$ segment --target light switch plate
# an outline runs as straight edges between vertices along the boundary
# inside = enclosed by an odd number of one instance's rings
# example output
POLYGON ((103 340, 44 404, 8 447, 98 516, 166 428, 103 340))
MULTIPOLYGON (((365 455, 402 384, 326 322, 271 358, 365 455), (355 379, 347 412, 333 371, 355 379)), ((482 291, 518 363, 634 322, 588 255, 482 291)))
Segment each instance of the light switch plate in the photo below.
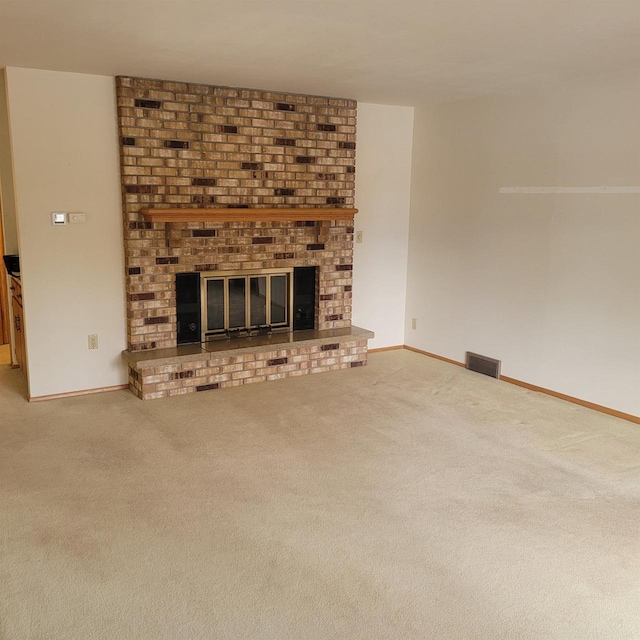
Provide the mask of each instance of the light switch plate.
POLYGON ((53 226, 59 226, 67 224, 67 212, 51 212, 51 221, 53 226))
POLYGON ((83 212, 70 212, 68 218, 69 216, 69 223, 76 224, 81 223, 85 223, 86 221, 86 214, 83 212))

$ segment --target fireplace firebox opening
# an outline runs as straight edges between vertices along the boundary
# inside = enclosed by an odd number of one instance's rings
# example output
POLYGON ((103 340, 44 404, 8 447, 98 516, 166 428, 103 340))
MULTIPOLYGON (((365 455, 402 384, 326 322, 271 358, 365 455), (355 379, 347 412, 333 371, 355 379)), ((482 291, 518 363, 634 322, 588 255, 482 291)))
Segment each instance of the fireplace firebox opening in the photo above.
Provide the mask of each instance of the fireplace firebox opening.
POLYGON ((293 269, 268 269, 243 271, 238 273, 220 272, 206 272, 201 274, 202 328, 202 341, 254 332, 288 331, 291 325, 292 309, 291 278, 293 269))
POLYGON ((190 343, 279 332, 315 329, 316 267, 297 267, 250 270, 236 272, 222 271, 176 274, 177 331, 179 344, 190 343))

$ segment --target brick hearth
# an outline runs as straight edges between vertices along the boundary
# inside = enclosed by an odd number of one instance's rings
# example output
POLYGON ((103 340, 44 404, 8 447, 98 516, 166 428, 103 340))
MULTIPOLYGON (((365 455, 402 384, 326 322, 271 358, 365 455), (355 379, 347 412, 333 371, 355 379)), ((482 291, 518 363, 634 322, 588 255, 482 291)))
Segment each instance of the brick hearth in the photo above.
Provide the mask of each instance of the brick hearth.
POLYGON ((244 384, 364 366, 367 360, 367 341, 375 336, 372 332, 353 327, 348 329, 321 331, 306 331, 296 332, 294 341, 288 342, 288 334, 234 340, 230 348, 226 342, 213 342, 202 345, 186 345, 175 348, 148 352, 126 352, 125 358, 129 367, 129 382, 131 390, 142 399, 151 399, 235 386, 244 384))
MULTIPOLYGON (((152 222, 144 219, 140 209, 149 208, 309 208, 353 207, 355 196, 356 102, 348 99, 298 95, 137 78, 118 77, 117 86, 123 200, 129 354, 172 348, 177 345, 175 274, 184 272, 227 271, 304 266, 317 266, 315 325, 318 332, 351 327, 353 223, 347 220, 315 221, 215 222, 152 222)), ((150 393, 167 395, 171 389, 192 387, 191 378, 179 377, 154 383, 171 386, 150 393)), ((280 371, 236 378, 246 380, 287 372, 280 371)), ((310 355, 298 353, 290 356, 277 355, 269 360, 310 355)), ((310 367, 319 366, 318 358, 307 358, 310 367)), ((134 374, 132 388, 138 393, 134 374)))

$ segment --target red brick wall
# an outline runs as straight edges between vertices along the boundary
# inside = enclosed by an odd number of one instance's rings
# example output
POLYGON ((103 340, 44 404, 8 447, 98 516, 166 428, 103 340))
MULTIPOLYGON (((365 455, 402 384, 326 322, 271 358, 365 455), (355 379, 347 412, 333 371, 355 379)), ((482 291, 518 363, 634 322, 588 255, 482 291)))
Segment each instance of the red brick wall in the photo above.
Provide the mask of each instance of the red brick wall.
POLYGON ((171 347, 176 345, 175 274, 179 272, 302 266, 317 266, 319 276, 316 316, 317 329, 351 326, 351 279, 353 228, 348 222, 312 223, 289 222, 253 223, 148 223, 138 213, 142 207, 354 207, 356 127, 356 101, 135 78, 118 77, 117 88, 123 199, 129 350, 171 347))

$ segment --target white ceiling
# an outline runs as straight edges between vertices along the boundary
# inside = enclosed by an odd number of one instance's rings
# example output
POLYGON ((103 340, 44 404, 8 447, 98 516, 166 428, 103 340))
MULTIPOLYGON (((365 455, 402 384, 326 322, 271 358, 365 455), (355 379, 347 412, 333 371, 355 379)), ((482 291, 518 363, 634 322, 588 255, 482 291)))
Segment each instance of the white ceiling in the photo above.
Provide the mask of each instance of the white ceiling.
POLYGON ((517 91, 566 81, 573 78, 640 67, 640 0, 246 0, 0 0, 0 66, 16 66, 112 75, 129 75, 347 97, 369 102, 414 105, 426 100, 449 100, 470 96, 517 91))

